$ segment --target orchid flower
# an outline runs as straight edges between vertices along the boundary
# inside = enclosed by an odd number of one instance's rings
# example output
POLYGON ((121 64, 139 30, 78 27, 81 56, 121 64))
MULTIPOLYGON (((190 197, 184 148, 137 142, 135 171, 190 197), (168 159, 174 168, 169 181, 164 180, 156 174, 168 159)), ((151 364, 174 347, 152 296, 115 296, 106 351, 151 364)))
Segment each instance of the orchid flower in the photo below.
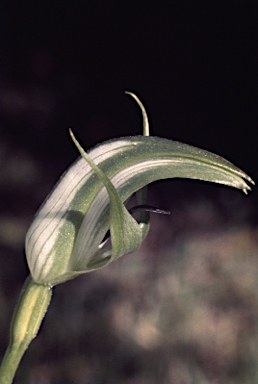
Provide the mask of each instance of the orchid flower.
MULTIPOLYGON (((37 333, 50 301, 53 286, 82 274, 103 267, 122 256, 137 251, 149 231, 149 215, 140 215, 136 220, 125 207, 125 202, 136 192, 143 191, 148 184, 157 180, 171 178, 187 178, 203 180, 222 184, 240 189, 246 194, 250 189, 248 183, 255 184, 249 176, 224 158, 193 146, 162 138, 149 136, 147 115, 141 102, 134 94, 127 92, 136 100, 142 111, 144 127, 144 135, 114 139, 100 144, 86 153, 70 130, 71 137, 81 155, 66 171, 38 211, 27 232, 25 244, 25 248, 30 274, 17 306, 11 328, 11 340, 0 370, 0 384, 10 384, 20 360, 27 347, 37 333), (111 247, 105 248, 105 234, 110 230, 111 247)), ((146 204, 145 197, 142 203, 146 204)))

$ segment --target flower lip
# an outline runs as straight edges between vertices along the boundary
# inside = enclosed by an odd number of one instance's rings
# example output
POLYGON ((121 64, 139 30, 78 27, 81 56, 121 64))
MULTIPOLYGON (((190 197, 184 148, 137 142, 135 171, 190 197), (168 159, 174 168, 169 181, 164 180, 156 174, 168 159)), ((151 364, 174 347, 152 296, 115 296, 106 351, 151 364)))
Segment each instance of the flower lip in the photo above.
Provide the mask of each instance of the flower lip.
MULTIPOLYGON (((154 207, 146 204, 141 204, 143 205, 138 205, 127 210, 131 214, 133 214, 137 212, 148 212, 160 214, 169 215, 171 214, 171 212, 166 210, 154 207)), ((101 248, 110 236, 110 230, 108 230, 101 243, 99 246, 101 248)))

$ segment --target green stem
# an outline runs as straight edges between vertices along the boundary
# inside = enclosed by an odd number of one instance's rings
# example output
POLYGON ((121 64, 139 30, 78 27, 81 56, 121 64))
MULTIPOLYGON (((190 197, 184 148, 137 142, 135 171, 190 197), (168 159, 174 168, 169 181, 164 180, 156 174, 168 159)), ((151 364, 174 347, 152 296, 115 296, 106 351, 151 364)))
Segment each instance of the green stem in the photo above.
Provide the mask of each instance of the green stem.
POLYGON ((13 315, 10 331, 10 337, 9 344, 3 359, 0 369, 0 384, 11 384, 13 380, 15 373, 22 358, 31 341, 35 338, 37 334, 50 302, 52 294, 52 289, 48 286, 35 283, 30 275, 25 282, 13 315))

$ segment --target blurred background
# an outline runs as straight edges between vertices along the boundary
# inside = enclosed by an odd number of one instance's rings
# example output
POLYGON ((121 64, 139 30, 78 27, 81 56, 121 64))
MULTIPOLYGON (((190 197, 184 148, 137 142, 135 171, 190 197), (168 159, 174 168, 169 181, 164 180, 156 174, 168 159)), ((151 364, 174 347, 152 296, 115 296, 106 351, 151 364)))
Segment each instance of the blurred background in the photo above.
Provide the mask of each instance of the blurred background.
MULTIPOLYGON (((143 100, 150 117, 152 134, 184 142, 222 155, 245 171, 257 182, 257 67, 258 5, 256 1, 136 1, 28 1, 0 1, 0 258, 0 356, 7 346, 10 320, 19 292, 28 273, 24 252, 24 239, 27 228, 38 208, 61 174, 78 155, 68 135, 68 127, 72 127, 85 149, 109 138, 142 133, 140 110, 124 91, 134 91, 143 100)), ((14 384, 114 384, 214 384, 252 384, 258 381, 258 246, 257 193, 256 188, 247 198, 242 192, 202 182, 177 179, 155 183, 149 187, 150 204, 170 210, 171 216, 152 215, 150 233, 139 251, 116 261, 105 268, 56 287, 51 305, 39 334, 28 350, 17 373, 14 384)))

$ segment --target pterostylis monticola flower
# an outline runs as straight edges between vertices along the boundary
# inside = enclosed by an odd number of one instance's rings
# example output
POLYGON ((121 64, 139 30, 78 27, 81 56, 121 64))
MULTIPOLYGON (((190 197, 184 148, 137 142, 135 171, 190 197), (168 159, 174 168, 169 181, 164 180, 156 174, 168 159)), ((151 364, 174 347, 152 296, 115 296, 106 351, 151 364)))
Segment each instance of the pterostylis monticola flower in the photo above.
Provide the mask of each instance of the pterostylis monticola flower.
POLYGON ((13 317, 9 345, 0 369, 0 384, 7 384, 11 383, 20 360, 27 347, 37 333, 50 301, 53 286, 82 274, 103 267, 120 257, 133 252, 138 249, 149 231, 149 210, 161 212, 148 206, 146 199, 146 186, 153 181, 170 178, 185 178, 198 179, 222 184, 240 189, 246 193, 251 189, 247 183, 253 183, 252 179, 231 163, 218 155, 181 143, 161 138, 149 136, 148 121, 144 106, 134 94, 129 93, 138 102, 143 114, 144 136, 124 137, 107 141, 98 145, 86 153, 70 130, 71 137, 81 155, 62 176, 52 191, 38 211, 27 232, 25 248, 30 274, 25 284, 13 317), (138 210, 144 210, 135 219, 125 206, 125 202, 136 192, 141 195, 138 210), (105 247, 107 232, 110 236, 110 247, 105 247))

